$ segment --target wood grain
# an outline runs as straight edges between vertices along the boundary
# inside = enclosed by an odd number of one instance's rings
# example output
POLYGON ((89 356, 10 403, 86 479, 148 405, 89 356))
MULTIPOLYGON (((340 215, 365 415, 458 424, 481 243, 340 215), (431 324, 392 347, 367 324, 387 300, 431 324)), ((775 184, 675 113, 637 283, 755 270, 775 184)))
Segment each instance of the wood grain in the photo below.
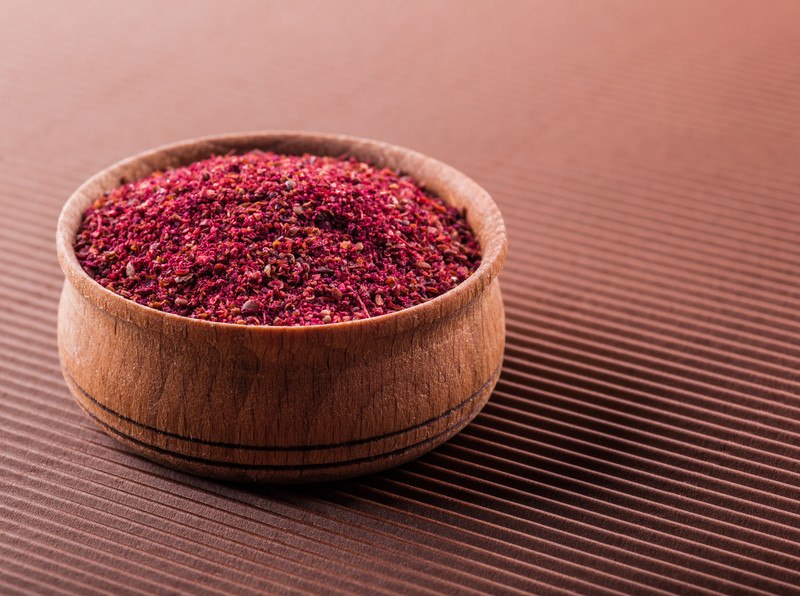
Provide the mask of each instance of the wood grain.
POLYGON ((506 252, 505 228, 497 207, 485 191, 456 170, 413 151, 357 138, 299 133, 264 133, 232 135, 188 141, 141 154, 104 170, 82 185, 67 202, 60 218, 57 239, 59 259, 66 276, 59 309, 59 350, 64 376, 78 404, 105 432, 154 460, 197 474, 239 481, 290 482, 329 480, 377 471, 408 461, 434 448, 463 428, 483 408, 498 378, 505 337, 503 305, 496 277, 506 252), (94 200, 124 180, 135 180, 157 170, 183 165, 209 156, 256 148, 286 153, 346 155, 411 174, 449 203, 465 210, 483 250, 478 270, 465 282, 434 300, 396 313, 355 322, 309 327, 271 327, 222 324, 171 315, 126 300, 98 285, 79 267, 72 246, 83 212, 94 200))

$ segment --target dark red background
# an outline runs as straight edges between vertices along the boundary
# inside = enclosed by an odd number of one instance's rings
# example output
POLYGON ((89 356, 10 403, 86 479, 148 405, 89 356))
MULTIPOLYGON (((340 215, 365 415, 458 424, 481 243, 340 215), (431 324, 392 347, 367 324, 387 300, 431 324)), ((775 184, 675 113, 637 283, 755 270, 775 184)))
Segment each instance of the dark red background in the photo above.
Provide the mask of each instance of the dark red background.
POLYGON ((604 593, 793 593, 800 580, 800 375, 800 242, 800 67, 800 5, 794 2, 372 2, 302 3, 94 2, 0 4, 0 553, 0 591, 233 592, 268 590, 351 592, 506 591, 604 593), (511 248, 502 280, 508 315, 508 347, 502 378, 485 412, 455 440, 416 462, 377 476, 317 487, 254 489, 218 484, 167 470, 128 453, 94 427, 73 404, 59 373, 55 339, 56 308, 61 282, 53 241, 57 213, 68 195, 86 177, 119 158, 166 142, 214 133, 262 129, 300 129, 366 135, 426 152, 464 170, 491 191, 506 217, 511 248))

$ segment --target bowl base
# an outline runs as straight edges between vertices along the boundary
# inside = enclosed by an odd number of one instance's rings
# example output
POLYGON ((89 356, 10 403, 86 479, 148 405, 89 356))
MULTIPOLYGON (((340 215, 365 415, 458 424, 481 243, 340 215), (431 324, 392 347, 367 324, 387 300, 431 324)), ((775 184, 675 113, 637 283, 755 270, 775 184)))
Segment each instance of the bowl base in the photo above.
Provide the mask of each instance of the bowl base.
POLYGON ((229 481, 286 484, 339 480, 377 472, 411 461, 447 441, 469 424, 482 409, 488 400, 499 376, 499 369, 483 385, 453 408, 435 418, 408 429, 373 439, 336 445, 279 447, 233 446, 175 437, 163 436, 155 438, 154 434, 167 435, 161 431, 146 427, 102 405, 77 384, 68 372, 64 370, 64 377, 78 406, 107 434, 141 456, 174 469, 200 476, 229 481), (208 458, 210 448, 218 455, 208 458), (181 442, 179 451, 175 442, 181 442))

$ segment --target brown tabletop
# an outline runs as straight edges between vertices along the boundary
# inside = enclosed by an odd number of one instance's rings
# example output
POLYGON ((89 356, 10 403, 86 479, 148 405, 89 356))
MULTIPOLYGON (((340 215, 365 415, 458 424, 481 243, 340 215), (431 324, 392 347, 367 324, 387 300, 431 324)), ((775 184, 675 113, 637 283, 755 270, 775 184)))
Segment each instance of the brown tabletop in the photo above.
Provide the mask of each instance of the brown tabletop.
POLYGON ((0 17, 0 593, 462 592, 800 594, 800 242, 800 4, 793 2, 403 2, 225 3, 96 1, 60 3, 2 2, 0 17), (153 146, 205 134, 264 129, 298 129, 363 135, 414 148, 462 169, 491 191, 506 217, 511 247, 501 281, 507 308, 508 344, 500 382, 484 412, 454 440, 412 463, 374 476, 312 487, 256 488, 222 484, 174 472, 133 455, 98 430, 74 405, 59 372, 54 328, 62 276, 55 259, 54 230, 60 207, 78 183, 113 161, 153 146))

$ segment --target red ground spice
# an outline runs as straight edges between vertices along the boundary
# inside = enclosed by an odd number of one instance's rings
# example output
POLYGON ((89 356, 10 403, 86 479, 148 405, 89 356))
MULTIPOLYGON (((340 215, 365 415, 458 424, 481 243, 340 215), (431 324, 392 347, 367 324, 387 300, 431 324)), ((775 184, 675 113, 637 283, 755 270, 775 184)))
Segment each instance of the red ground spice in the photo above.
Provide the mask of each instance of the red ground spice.
POLYGON ((254 150, 243 155, 217 156, 120 186, 95 201, 85 214, 75 242, 76 257, 89 275, 111 291, 149 307, 184 316, 227 323, 270 325, 312 325, 354 320, 393 312, 430 300, 462 282, 479 266, 480 247, 462 214, 419 186, 414 180, 389 169, 380 169, 355 160, 308 155, 292 156, 254 150))

